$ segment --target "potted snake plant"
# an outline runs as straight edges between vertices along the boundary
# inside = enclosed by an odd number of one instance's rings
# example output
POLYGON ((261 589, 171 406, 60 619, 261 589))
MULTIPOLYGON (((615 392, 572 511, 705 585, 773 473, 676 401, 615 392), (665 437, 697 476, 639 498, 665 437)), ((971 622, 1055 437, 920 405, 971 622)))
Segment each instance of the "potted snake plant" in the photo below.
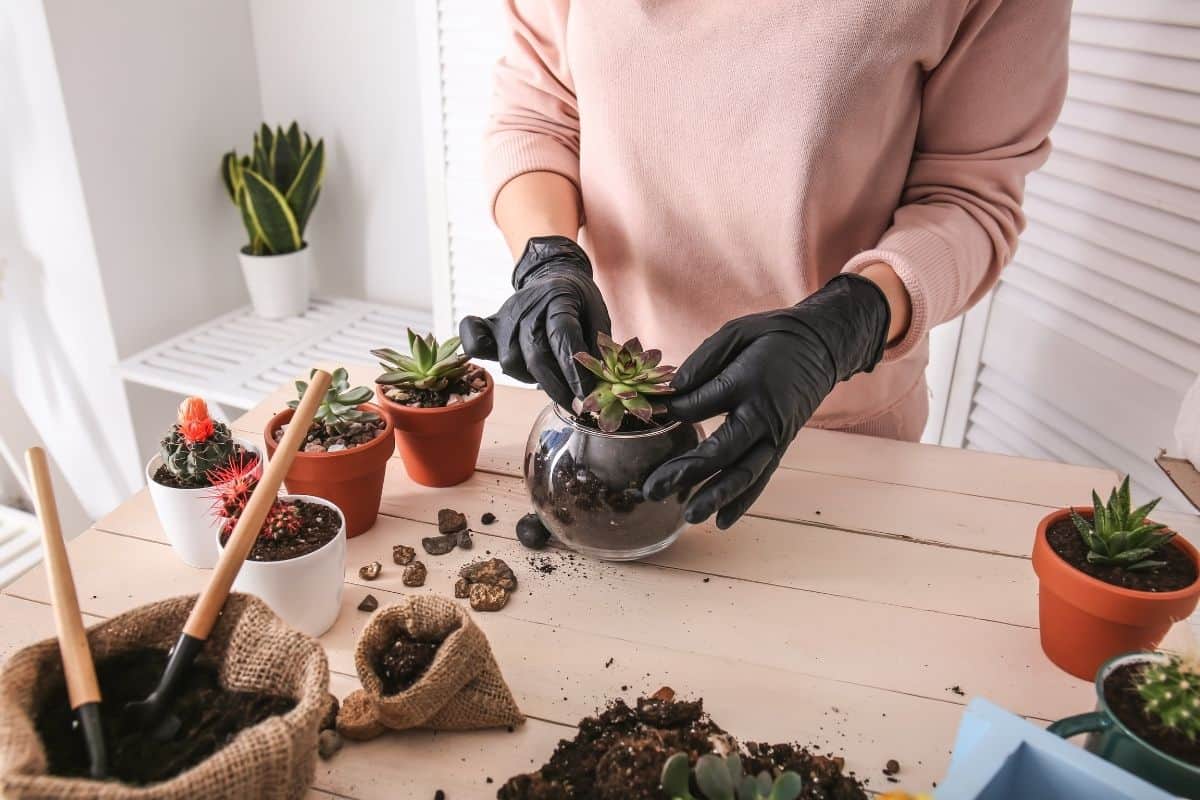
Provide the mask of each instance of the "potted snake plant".
POLYGON ((323 180, 325 151, 322 139, 315 143, 294 121, 286 131, 281 127, 273 131, 265 124, 254 135, 252 155, 240 156, 231 150, 222 157, 221 171, 226 190, 233 204, 238 207, 250 242, 241 249, 240 261, 255 313, 265 319, 279 319, 302 314, 309 305, 313 269, 310 251, 304 238, 304 232, 319 195, 323 180))

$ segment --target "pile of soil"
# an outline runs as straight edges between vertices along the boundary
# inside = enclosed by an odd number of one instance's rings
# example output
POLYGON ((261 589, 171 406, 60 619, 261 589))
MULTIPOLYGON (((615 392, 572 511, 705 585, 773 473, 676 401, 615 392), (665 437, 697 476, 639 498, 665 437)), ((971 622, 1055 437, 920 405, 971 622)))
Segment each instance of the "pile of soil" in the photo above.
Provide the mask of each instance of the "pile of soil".
POLYGON ((1068 563, 1079 571, 1112 585, 1134 590, 1150 592, 1166 592, 1186 588, 1196 581, 1198 576, 1196 566, 1184 551, 1170 543, 1160 548, 1151 558, 1166 562, 1163 566, 1142 570, 1130 571, 1119 566, 1093 564, 1086 559, 1089 549, 1071 519, 1067 517, 1052 524, 1047 530, 1047 540, 1053 550, 1068 563))
MULTIPOLYGON (((387 426, 382 417, 371 421, 350 423, 345 432, 337 432, 323 423, 314 421, 300 451, 309 453, 338 452, 354 448, 370 442, 382 434, 387 426)), ((272 433, 276 443, 280 443, 288 425, 284 423, 272 433)))
MULTIPOLYGON (((678 701, 667 688, 650 697, 639 698, 632 709, 621 699, 614 700, 599 715, 581 720, 576 738, 560 741, 549 761, 537 771, 512 777, 498 790, 497 800, 670 800, 659 784, 664 761, 676 752, 686 752, 693 763, 701 754, 733 752, 739 745, 703 711, 702 701, 678 701)), ((867 796, 860 782, 842 772, 843 760, 816 755, 797 745, 769 745, 751 744, 741 750, 748 771, 768 770, 775 774, 791 768, 804 778, 803 800, 866 800, 867 796)))
MULTIPOLYGON (((189 669, 181 692, 172 708, 183 724, 178 734, 167 742, 156 742, 135 720, 120 713, 126 702, 143 699, 156 687, 166 665, 167 653, 157 650, 133 650, 97 662, 97 673, 103 698, 102 713, 111 777, 128 784, 143 785, 164 781, 202 762, 231 741, 237 733, 272 716, 284 714, 296 705, 291 698, 222 689, 215 667, 198 663, 189 669)), ((75 728, 75 716, 70 707, 62 677, 47 687, 46 695, 35 716, 36 728, 48 756, 48 771, 56 776, 73 777, 88 776, 89 760, 81 733, 75 728)))
MULTIPOLYGON (((341 516, 335 511, 327 506, 302 500, 280 501, 297 507, 302 521, 300 530, 295 536, 277 539, 258 536, 247 558, 259 562, 281 561, 296 558, 318 550, 334 538, 340 529, 342 522, 341 516)), ((221 532, 221 545, 226 543, 231 532, 221 532)))
POLYGON ((1164 727, 1155 719, 1145 714, 1143 701, 1134 683, 1144 668, 1144 663, 1124 664, 1113 670, 1104 682, 1104 696, 1109 709, 1138 737, 1161 751, 1200 768, 1200 740, 1191 740, 1181 732, 1164 727))
POLYGON ((485 389, 487 384, 483 368, 473 364, 468 364, 468 372, 461 378, 452 382, 443 390, 430 390, 389 386, 383 386, 383 395, 397 404, 413 407, 425 408, 449 406, 464 402, 485 389))
POLYGON ((384 695, 395 695, 411 687, 425 672, 434 659, 439 646, 439 642, 427 642, 417 640, 404 631, 400 631, 395 640, 377 655, 375 667, 381 681, 384 695))
MULTIPOLYGON (((190 489, 211 487, 212 483, 206 478, 202 483, 183 482, 164 464, 160 464, 153 476, 154 481, 159 484, 171 488, 190 489)), ((253 456, 243 447, 236 445, 228 463, 233 463, 244 460, 249 461, 253 456)))

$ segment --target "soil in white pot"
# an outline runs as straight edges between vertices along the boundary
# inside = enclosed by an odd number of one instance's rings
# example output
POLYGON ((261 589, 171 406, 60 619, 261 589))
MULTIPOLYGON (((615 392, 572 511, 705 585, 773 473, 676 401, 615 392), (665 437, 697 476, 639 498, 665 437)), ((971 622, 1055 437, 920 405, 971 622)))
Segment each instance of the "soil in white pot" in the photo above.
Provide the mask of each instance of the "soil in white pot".
MULTIPOLYGON (((342 522, 340 514, 326 505, 295 499, 286 499, 279 502, 294 507, 301 518, 297 534, 274 538, 260 533, 248 556, 248 560, 263 562, 285 561, 303 556, 321 549, 338 535, 342 522)), ((221 533, 220 542, 224 546, 232 532, 232 526, 228 526, 221 533)))

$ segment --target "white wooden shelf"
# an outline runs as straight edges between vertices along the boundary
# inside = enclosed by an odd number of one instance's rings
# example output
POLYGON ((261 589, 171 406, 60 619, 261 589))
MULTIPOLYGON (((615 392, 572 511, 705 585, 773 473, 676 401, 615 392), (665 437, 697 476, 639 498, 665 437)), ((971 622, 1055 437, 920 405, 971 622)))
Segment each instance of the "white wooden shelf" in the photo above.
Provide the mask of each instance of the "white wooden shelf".
POLYGON ((375 361, 368 351, 384 345, 407 352, 407 327, 426 332, 433 325, 430 312, 341 298, 314 298, 306 314, 285 320, 264 320, 245 307, 197 326, 120 362, 120 374, 128 381, 178 393, 201 395, 212 402, 244 409, 252 407, 275 388, 318 362, 369 363, 375 361))
POLYGON ((40 561, 41 557, 41 549, 36 517, 22 510, 0 505, 0 587, 3 587, 40 561))

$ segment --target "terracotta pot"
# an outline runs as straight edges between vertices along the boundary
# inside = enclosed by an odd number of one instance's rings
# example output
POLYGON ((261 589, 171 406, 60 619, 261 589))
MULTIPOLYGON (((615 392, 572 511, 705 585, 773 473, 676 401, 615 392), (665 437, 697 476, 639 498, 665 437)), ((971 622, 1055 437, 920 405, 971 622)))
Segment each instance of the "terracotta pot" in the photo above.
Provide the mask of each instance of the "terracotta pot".
MULTIPOLYGON (((378 514, 387 464, 395 449, 392 423, 384 410, 372 404, 362 404, 358 409, 379 413, 385 422, 385 430, 371 442, 334 453, 298 453, 284 481, 287 493, 316 496, 328 500, 341 510, 345 519, 348 539, 360 535, 372 527, 378 514)), ((292 418, 294 410, 287 408, 270 419, 264 434, 268 458, 273 457, 277 446, 273 433, 292 418)))
MULTIPOLYGON (((1047 530, 1058 520, 1068 517, 1070 509, 1059 509, 1049 514, 1039 523, 1032 556, 1034 569, 1039 579, 1039 617, 1042 648, 1051 661, 1070 674, 1090 682, 1104 663, 1114 656, 1131 651, 1146 650, 1156 647, 1172 624, 1189 616, 1195 609, 1200 598, 1200 579, 1180 590, 1157 593, 1122 588, 1094 578, 1074 568, 1056 553, 1047 541, 1047 530)), ((1195 563, 1200 563, 1200 553, 1180 535, 1167 544, 1182 550, 1195 563)), ((1075 511, 1088 518, 1092 515, 1091 507, 1077 507, 1075 511)))
POLYGON ((494 380, 485 370, 486 386, 483 391, 456 405, 436 408, 417 408, 401 405, 385 397, 382 385, 376 385, 376 396, 394 426, 397 446, 408 474, 416 483, 432 487, 448 487, 464 482, 473 475, 482 439, 484 422, 494 407, 494 380))

